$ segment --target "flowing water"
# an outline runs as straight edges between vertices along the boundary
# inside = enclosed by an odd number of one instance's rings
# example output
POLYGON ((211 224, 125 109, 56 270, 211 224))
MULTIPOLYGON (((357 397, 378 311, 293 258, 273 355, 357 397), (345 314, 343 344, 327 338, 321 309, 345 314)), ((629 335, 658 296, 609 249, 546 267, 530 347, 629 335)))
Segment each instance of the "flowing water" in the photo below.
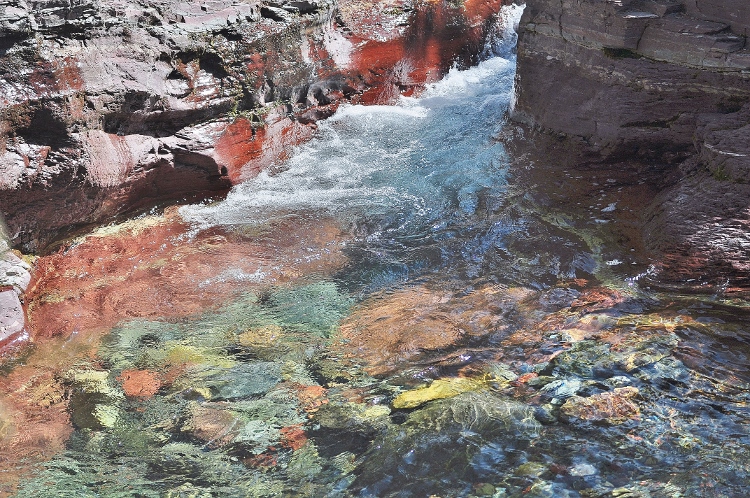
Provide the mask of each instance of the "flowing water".
MULTIPOLYGON (((18 496, 438 496, 631 497, 744 496, 750 489, 748 313, 742 303, 721 298, 658 292, 648 286, 658 280, 658 267, 644 257, 630 228, 648 185, 619 171, 580 172, 552 167, 542 170, 509 155, 499 138, 514 130, 504 119, 512 99, 514 30, 521 8, 504 6, 497 35, 479 66, 452 72, 417 98, 404 98, 395 106, 344 106, 282 165, 234 189, 223 202, 181 207, 179 214, 187 228, 170 238, 170 247, 198 247, 210 257, 196 262, 181 254, 183 265, 169 275, 188 275, 178 291, 183 301, 231 286, 220 302, 185 317, 124 319, 80 353, 55 379, 67 397, 72 430, 62 450, 27 470, 16 490, 18 496)), ((161 256, 148 267, 154 279, 167 273, 161 256)), ((62 348, 85 336, 82 325, 62 348)), ((159 291, 144 286, 143 297, 159 291)))

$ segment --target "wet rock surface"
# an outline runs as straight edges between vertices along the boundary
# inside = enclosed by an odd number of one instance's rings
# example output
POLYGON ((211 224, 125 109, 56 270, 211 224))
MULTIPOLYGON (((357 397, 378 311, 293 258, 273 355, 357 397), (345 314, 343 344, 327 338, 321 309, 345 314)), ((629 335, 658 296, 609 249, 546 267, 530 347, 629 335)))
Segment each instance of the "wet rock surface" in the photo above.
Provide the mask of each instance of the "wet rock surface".
POLYGON ((719 286, 746 292, 748 273, 744 263, 747 216, 745 177, 750 168, 750 156, 745 149, 750 97, 750 58, 746 40, 748 24, 747 6, 738 2, 700 1, 604 1, 564 2, 539 0, 529 1, 520 27, 517 84, 519 93, 513 116, 541 132, 537 145, 556 159, 595 167, 615 163, 633 171, 661 171, 659 195, 641 211, 643 237, 663 271, 664 284, 671 285, 686 281, 710 293, 719 286), (553 138, 558 134, 567 146, 553 138))

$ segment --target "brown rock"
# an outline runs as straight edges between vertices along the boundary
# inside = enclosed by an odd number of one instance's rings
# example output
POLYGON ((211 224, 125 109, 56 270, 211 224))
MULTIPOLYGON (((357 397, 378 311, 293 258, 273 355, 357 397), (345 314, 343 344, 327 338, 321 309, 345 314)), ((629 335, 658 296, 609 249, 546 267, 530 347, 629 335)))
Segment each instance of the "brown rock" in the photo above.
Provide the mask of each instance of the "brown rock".
POLYGON ((633 387, 616 388, 610 392, 606 392, 586 397, 574 396, 568 399, 560 408, 561 415, 568 420, 576 419, 595 422, 602 422, 613 425, 621 424, 629 420, 638 420, 640 416, 640 409, 633 399, 637 397, 639 393, 638 389, 633 387))
POLYGON ((240 428, 236 416, 231 412, 225 409, 194 405, 191 410, 189 421, 183 426, 183 430, 190 433, 195 437, 205 442, 212 447, 221 447, 231 442, 238 434, 240 428))

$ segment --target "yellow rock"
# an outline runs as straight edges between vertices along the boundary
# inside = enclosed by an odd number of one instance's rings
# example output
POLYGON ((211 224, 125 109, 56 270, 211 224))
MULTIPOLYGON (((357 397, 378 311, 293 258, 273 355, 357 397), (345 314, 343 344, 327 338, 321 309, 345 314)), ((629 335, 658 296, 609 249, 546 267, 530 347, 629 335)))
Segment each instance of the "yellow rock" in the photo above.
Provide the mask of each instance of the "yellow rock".
POLYGON ((95 407, 93 411, 93 414, 97 421, 104 427, 110 428, 114 426, 119 416, 119 411, 117 407, 109 405, 104 405, 100 404, 95 407))
POLYGON ((181 344, 176 344, 167 350, 167 354, 163 361, 165 364, 174 366, 185 365, 195 365, 212 366, 224 368, 231 368, 235 363, 232 359, 225 357, 215 350, 200 348, 194 346, 181 344))
POLYGON ((540 463, 536 462, 526 462, 518 467, 515 472, 516 476, 538 477, 548 470, 546 466, 540 463))
POLYGON ((247 347, 270 346, 277 342, 283 333, 283 330, 280 326, 273 324, 265 326, 250 329, 240 335, 239 340, 240 345, 247 347))
POLYGON ((469 378, 455 377, 435 380, 428 386, 404 392, 395 398, 393 402, 393 407, 397 409, 405 409, 414 408, 430 401, 449 398, 453 397, 465 392, 481 390, 487 387, 490 379, 486 377, 478 378, 469 378))

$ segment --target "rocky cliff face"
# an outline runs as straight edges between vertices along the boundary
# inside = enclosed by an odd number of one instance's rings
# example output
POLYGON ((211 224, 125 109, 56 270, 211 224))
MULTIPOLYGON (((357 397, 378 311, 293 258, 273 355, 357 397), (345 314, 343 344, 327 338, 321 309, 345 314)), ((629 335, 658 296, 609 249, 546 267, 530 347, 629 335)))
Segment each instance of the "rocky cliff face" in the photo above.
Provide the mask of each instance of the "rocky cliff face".
POLYGON ((750 4, 741 1, 703 0, 530 0, 521 23, 515 118, 545 133, 558 134, 567 144, 568 159, 579 164, 619 163, 624 169, 662 171, 662 192, 642 214, 644 239, 661 266, 664 282, 688 280, 699 286, 721 282, 723 286, 746 288, 750 281, 747 257, 750 252, 750 237, 747 232, 750 167, 750 47, 746 44, 750 28, 750 4))
POLYGON ((6 220, 13 245, 28 251, 44 251, 52 242, 90 224, 107 221, 120 214, 177 201, 219 194, 283 157, 287 148, 309 136, 317 119, 331 114, 339 101, 383 102, 438 78, 455 62, 466 64, 474 61, 501 2, 379 2, 308 0, 213 0, 197 3, 162 0, 139 2, 127 0, 11 0, 0 3, 0 208, 6 220))

